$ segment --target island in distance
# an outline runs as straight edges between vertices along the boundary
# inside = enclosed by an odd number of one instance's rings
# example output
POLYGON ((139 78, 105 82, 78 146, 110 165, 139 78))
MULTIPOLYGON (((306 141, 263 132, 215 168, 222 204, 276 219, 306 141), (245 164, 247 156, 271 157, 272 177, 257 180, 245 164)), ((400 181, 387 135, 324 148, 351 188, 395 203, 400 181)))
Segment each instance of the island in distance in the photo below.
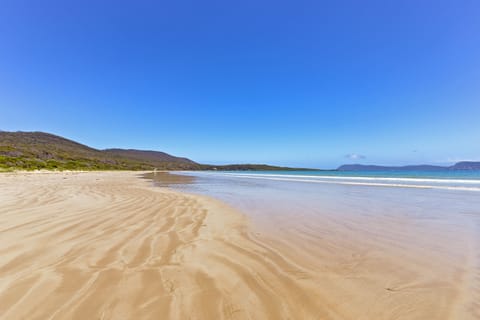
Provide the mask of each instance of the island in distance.
POLYGON ((463 162, 458 162, 451 166, 418 165, 396 166, 361 165, 363 164, 349 164, 343 165, 337 168, 338 171, 433 171, 456 170, 480 170, 480 162, 466 161, 461 161, 463 162))

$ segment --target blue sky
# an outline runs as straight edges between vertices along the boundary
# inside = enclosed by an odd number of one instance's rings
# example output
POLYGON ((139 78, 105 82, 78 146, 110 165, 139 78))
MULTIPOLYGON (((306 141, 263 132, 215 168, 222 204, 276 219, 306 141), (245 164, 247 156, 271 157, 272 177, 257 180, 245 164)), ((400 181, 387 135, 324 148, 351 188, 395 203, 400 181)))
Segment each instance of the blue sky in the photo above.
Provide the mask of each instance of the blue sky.
POLYGON ((118 147, 160 150, 206 163, 231 163, 248 162, 328 168, 351 162, 386 164, 447 163, 465 159, 480 160, 480 1, 234 1, 40 1, 2 0, 0 14, 0 130, 52 132, 98 148, 118 147))

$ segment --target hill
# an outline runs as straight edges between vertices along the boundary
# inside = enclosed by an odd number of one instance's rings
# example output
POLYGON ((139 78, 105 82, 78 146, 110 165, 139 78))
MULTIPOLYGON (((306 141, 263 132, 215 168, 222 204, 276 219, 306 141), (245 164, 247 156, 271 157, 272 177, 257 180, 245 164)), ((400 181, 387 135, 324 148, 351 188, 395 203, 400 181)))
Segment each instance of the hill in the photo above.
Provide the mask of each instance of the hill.
POLYGON ((161 170, 302 170, 292 168, 253 164, 241 164, 217 166, 196 163, 190 159, 174 156, 163 152, 146 150, 124 149, 113 149, 99 150, 59 136, 42 132, 10 132, 0 131, 0 170, 22 169, 27 170, 45 169, 51 170, 151 170, 155 168, 161 170))
POLYGON ((107 149, 102 151, 104 155, 105 154, 114 157, 118 157, 135 161, 148 161, 154 163, 158 162, 165 163, 175 163, 187 165, 199 165, 190 159, 173 156, 164 152, 154 151, 149 151, 130 149, 107 149))
POLYGON ((98 150, 65 138, 48 133, 38 132, 10 132, 0 131, 0 168, 6 169, 10 168, 31 170, 40 169, 60 169, 111 170, 115 169, 132 170, 146 170, 157 168, 163 170, 188 170, 201 169, 200 165, 188 159, 176 157, 163 152, 118 149, 98 150))
POLYGON ((464 161, 460 162, 459 162, 454 165, 450 167, 450 169, 455 170, 480 170, 480 162, 464 161))

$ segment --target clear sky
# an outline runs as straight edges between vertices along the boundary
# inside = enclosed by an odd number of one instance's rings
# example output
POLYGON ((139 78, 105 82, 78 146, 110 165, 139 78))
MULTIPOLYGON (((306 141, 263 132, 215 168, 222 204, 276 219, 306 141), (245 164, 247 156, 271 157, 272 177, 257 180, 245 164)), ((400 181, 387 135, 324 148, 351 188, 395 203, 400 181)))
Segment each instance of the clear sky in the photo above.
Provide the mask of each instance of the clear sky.
POLYGON ((0 130, 45 131, 61 135, 97 148, 119 147, 160 150, 206 163, 260 163, 327 168, 351 162, 383 164, 448 163, 460 160, 480 160, 480 4, 478 0, 316 1, 207 1, 50 1, 0 0, 0 130))

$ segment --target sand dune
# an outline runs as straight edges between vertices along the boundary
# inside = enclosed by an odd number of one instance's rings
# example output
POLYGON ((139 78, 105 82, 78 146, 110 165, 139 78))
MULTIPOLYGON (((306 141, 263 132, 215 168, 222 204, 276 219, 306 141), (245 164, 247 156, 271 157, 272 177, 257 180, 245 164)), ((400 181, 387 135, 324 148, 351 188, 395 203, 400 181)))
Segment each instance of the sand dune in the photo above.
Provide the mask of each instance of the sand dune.
MULTIPOLYGON (((0 319, 450 319, 478 319, 478 306, 468 304, 461 287, 469 276, 478 277, 460 269, 455 272, 447 270, 449 278, 438 280, 443 269, 421 282, 416 281, 415 261, 402 261, 402 257, 392 258, 390 263, 352 245, 344 245, 354 251, 337 252, 338 244, 332 244, 333 237, 311 238, 306 229, 295 243, 284 243, 279 235, 256 235, 246 217, 217 201, 201 196, 194 196, 152 187, 149 182, 138 178, 138 172, 104 172, 100 173, 71 173, 1 174, 0 179, 0 319), (391 274, 404 281, 400 284, 388 282, 391 274), (412 268, 395 267, 403 263, 412 268)), ((340 243, 351 242, 355 239, 342 239, 340 243)), ((469 283, 477 286, 478 278, 469 283)))

